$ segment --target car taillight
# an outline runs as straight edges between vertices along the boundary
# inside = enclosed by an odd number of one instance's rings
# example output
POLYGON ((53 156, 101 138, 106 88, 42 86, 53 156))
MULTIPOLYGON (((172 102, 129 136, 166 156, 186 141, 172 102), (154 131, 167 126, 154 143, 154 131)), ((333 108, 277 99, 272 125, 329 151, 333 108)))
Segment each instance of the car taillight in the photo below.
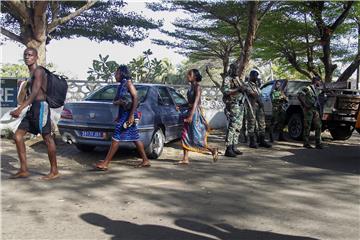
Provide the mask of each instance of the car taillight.
POLYGON ((65 109, 65 107, 62 111, 61 116, 62 119, 73 119, 73 117, 72 113, 69 109, 65 109))

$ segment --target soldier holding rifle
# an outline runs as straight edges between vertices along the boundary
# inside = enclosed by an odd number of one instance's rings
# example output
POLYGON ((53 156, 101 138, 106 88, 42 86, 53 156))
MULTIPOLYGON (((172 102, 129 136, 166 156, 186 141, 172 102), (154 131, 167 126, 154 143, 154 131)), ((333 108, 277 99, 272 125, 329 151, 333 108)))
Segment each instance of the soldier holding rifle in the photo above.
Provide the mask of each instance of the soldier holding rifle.
POLYGON ((269 148, 272 146, 265 141, 265 130, 266 126, 265 121, 265 116, 263 103, 261 99, 261 93, 260 89, 258 85, 258 78, 259 74, 256 70, 252 70, 250 73, 248 82, 245 86, 246 100, 247 115, 248 125, 248 131, 250 143, 249 146, 251 148, 258 148, 255 139, 255 126, 257 126, 258 135, 259 139, 259 146, 262 147, 269 148))
POLYGON ((235 157, 242 154, 242 152, 235 148, 238 142, 240 131, 242 127, 243 117, 243 107, 242 103, 243 95, 242 93, 243 89, 242 85, 237 77, 237 68, 235 63, 231 63, 230 66, 227 77, 224 80, 222 85, 221 90, 224 96, 223 100, 225 104, 225 114, 228 119, 228 125, 225 142, 226 148, 225 156, 231 157, 235 157))
POLYGON ((319 99, 320 89, 319 89, 322 84, 321 78, 317 76, 312 78, 312 84, 309 86, 303 88, 298 94, 298 98, 301 103, 303 109, 304 119, 304 134, 303 132, 304 145, 302 145, 306 148, 312 148, 309 142, 309 137, 312 123, 315 127, 315 131, 316 149, 320 149, 324 148, 321 142, 321 130, 322 126, 320 114, 320 106, 319 99))

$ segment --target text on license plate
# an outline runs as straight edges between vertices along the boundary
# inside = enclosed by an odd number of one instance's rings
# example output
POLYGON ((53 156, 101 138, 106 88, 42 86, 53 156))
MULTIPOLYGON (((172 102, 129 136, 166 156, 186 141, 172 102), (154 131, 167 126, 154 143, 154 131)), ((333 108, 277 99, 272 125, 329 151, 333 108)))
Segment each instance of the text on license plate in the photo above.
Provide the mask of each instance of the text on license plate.
POLYGON ((104 137, 104 133, 102 132, 86 131, 81 131, 81 135, 82 137, 93 138, 103 139, 104 137))

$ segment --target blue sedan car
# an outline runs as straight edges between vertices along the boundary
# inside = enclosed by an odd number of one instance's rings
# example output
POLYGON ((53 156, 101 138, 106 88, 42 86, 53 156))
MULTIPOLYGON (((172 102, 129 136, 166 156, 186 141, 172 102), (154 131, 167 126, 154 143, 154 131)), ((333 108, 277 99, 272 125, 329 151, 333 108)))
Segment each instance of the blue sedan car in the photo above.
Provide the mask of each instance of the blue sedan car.
MULTIPOLYGON (((183 121, 187 114, 188 104, 186 99, 174 89, 165 85, 151 84, 135 84, 137 91, 140 104, 138 108, 140 119, 138 126, 141 138, 145 146, 146 152, 149 158, 156 159, 162 154, 164 144, 173 140, 179 139, 181 136, 183 121)), ((63 140, 70 144, 74 144, 79 150, 87 152, 92 150, 97 146, 106 146, 110 145, 112 136, 115 126, 114 120, 117 116, 118 111, 118 107, 113 105, 112 101, 116 93, 118 84, 110 84, 92 93, 82 101, 76 102, 66 103, 62 112, 58 127, 63 140)), ((123 142, 121 146, 126 147, 134 147, 132 143, 123 142)))

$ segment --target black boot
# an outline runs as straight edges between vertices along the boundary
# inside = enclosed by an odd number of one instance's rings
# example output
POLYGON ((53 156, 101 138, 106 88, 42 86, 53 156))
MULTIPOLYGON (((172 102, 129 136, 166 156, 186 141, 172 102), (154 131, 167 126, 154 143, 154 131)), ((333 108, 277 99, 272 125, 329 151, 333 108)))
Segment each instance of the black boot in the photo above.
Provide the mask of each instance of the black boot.
POLYGON ((303 146, 305 148, 310 149, 314 148, 308 143, 304 143, 303 146))
POLYGON ((231 146, 227 146, 226 150, 224 155, 228 157, 234 157, 238 156, 234 153, 233 149, 233 145, 229 145, 231 146))
POLYGON ((316 142, 316 149, 323 149, 323 144, 320 142, 316 142))
POLYGON ((251 148, 257 148, 256 142, 255 141, 255 137, 253 136, 249 136, 250 143, 249 146, 251 148))
POLYGON ((274 143, 272 142, 274 142, 273 133, 274 132, 270 131, 269 136, 270 142, 274 143))
POLYGON ((285 137, 284 139, 284 134, 282 130, 280 130, 278 138, 278 141, 286 141, 285 137))
POLYGON ((259 135, 260 141, 260 142, 259 146, 261 147, 270 148, 273 147, 265 141, 265 137, 266 136, 262 135, 260 137, 259 135))
POLYGON ((236 145, 232 145, 232 148, 233 152, 237 155, 242 155, 243 153, 234 146, 236 145))

